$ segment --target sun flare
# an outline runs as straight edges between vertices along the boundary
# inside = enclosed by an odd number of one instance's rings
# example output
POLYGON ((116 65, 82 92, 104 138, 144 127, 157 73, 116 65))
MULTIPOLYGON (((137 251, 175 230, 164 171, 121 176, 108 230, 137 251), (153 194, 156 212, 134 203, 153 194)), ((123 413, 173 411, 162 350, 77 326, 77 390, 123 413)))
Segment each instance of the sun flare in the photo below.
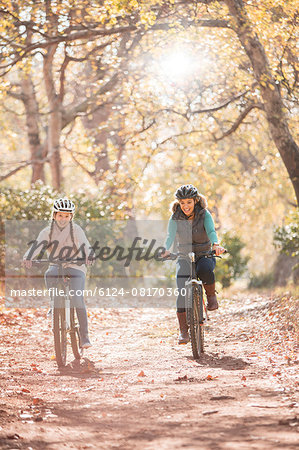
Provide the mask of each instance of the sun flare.
POLYGON ((192 61, 191 55, 181 50, 176 52, 170 53, 161 58, 160 66, 164 75, 170 78, 178 79, 183 78, 191 73, 194 69, 194 61, 192 61))

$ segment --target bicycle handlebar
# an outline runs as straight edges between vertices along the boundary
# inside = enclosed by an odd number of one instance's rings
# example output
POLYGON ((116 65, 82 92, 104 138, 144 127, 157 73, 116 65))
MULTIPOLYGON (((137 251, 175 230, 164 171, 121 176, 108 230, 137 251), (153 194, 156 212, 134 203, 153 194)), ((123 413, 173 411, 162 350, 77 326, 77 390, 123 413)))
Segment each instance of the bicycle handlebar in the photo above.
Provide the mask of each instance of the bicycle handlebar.
POLYGON ((33 265, 43 264, 50 263, 57 265, 61 265, 69 263, 75 264, 79 266, 85 264, 86 260, 86 258, 79 258, 73 259, 69 258, 71 259, 61 259, 63 260, 55 259, 45 259, 31 260, 33 265))
MULTIPOLYGON (((178 253, 171 253, 162 259, 162 261, 173 260, 175 260, 181 256, 186 258, 190 259, 189 254, 187 254, 180 252, 176 252, 178 253)), ((214 257, 221 258, 221 255, 217 256, 214 250, 211 250, 211 251, 204 255, 201 256, 204 257, 211 258, 214 257)), ((223 254, 228 253, 226 249, 223 253, 223 254)))

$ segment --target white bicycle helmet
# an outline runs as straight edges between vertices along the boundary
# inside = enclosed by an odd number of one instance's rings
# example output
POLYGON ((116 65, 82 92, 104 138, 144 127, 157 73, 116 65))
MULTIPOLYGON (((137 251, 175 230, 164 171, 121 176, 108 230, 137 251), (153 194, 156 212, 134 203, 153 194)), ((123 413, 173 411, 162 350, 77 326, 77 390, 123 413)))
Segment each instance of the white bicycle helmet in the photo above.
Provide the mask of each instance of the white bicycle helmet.
POLYGON ((54 212, 63 212, 74 213, 75 209, 75 207, 74 203, 70 200, 66 198, 60 198, 56 200, 55 199, 53 209, 54 207, 54 212))

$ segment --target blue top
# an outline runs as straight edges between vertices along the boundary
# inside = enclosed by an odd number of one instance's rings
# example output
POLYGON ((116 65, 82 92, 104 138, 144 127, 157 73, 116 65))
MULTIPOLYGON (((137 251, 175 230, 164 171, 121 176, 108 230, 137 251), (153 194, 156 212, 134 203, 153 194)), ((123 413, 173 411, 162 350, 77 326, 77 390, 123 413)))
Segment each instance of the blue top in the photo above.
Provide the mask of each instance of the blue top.
MULTIPOLYGON (((209 211, 207 210, 206 210, 204 222, 204 227, 207 234, 210 240, 212 245, 215 243, 218 243, 218 240, 213 219, 209 211)), ((170 219, 168 225, 167 235, 166 238, 165 245, 166 251, 170 249, 174 241, 177 230, 177 221, 172 219, 170 219)))

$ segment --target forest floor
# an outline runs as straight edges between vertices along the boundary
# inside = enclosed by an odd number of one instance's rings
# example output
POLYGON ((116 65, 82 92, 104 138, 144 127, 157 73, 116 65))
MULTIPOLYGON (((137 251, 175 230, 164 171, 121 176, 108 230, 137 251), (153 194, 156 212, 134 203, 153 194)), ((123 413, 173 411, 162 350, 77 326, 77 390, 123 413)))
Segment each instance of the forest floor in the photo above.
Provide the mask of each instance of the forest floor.
MULTIPOLYGON (((80 361, 72 361, 62 370, 57 369, 54 356, 51 327, 45 310, 27 309, 7 309, 0 304, 0 348, 1 352, 0 385, 0 449, 7 449, 213 449, 297 449, 299 438, 299 359, 295 328, 280 320, 287 308, 282 306, 281 300, 269 295, 243 293, 221 300, 221 309, 210 313, 209 325, 206 329, 206 353, 196 362, 192 357, 190 344, 177 346, 177 326, 174 309, 89 309, 90 334, 93 344, 80 361)), ((294 313, 298 310, 298 301, 285 297, 284 302, 293 301, 294 313)))

